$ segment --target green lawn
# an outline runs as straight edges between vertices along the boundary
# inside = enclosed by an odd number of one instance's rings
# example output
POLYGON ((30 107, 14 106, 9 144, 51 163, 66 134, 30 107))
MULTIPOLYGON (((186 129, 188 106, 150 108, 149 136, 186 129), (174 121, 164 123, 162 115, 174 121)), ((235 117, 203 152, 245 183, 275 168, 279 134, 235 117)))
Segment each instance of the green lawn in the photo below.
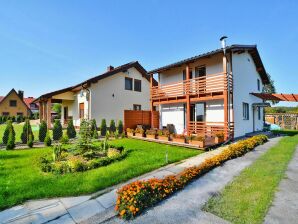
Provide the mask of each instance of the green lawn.
MULTIPOLYGON (((14 129, 16 133, 16 142, 21 142, 21 134, 23 130, 23 125, 18 124, 14 124, 14 129)), ((33 134, 34 136, 35 141, 38 140, 38 129, 39 127, 35 125, 31 125, 33 134)), ((4 142, 2 140, 3 134, 5 130, 6 126, 6 124, 1 124, 0 127, 0 143, 4 142)))
POLYGON ((294 154, 298 141, 298 135, 284 138, 274 147, 273 147, 252 164, 251 166, 247 168, 229 184, 225 188, 222 193, 211 198, 204 207, 205 210, 234 223, 251 223, 249 224, 258 223, 263 223, 263 220, 272 202, 279 183, 284 176, 289 162, 294 154))
POLYGON ((282 134, 290 136, 294 136, 294 135, 298 134, 298 130, 292 130, 284 129, 282 130, 272 130, 272 133, 277 134, 282 134))
POLYGON ((173 146, 130 139, 120 139, 112 141, 114 145, 122 145, 131 150, 125 159, 103 167, 81 173, 75 173, 63 175, 56 175, 49 173, 44 173, 40 170, 39 163, 39 158, 43 155, 52 153, 52 148, 47 148, 26 150, 0 151, 0 210, 19 204, 29 199, 46 198, 68 196, 73 196, 95 192, 145 173, 165 165, 165 155, 167 150, 170 164, 171 163, 202 153, 202 151, 180 147, 173 146))

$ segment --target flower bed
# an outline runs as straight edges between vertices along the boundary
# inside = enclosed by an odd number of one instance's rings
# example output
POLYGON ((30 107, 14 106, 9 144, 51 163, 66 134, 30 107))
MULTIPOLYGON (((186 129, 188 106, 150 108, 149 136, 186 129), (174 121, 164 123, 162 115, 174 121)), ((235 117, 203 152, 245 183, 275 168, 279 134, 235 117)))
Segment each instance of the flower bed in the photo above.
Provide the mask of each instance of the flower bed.
POLYGON ((199 177, 210 170, 220 165, 226 161, 243 155, 252 150, 258 145, 265 143, 268 140, 266 135, 260 135, 239 141, 236 143, 231 145, 225 149, 219 154, 208 159, 198 166, 188 168, 176 175, 171 175, 161 179, 157 179, 155 178, 144 181, 137 181, 129 184, 123 187, 117 192, 118 196, 115 209, 119 214, 119 216, 125 219, 130 219, 139 214, 145 209, 152 206, 182 188, 194 179, 199 177))

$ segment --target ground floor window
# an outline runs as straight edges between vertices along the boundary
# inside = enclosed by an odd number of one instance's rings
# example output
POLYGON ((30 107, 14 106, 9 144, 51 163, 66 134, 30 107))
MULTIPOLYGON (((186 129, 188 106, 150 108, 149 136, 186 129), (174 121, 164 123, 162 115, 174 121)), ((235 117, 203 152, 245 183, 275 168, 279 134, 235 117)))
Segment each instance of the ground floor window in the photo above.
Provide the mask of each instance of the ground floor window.
POLYGON ((23 114, 22 112, 19 112, 18 111, 17 116, 21 116, 22 118, 23 114))
POLYGON ((141 110, 141 105, 135 104, 133 106, 133 110, 141 110))
POLYGON ((248 103, 244 103, 243 101, 243 120, 249 120, 249 104, 248 103))
POLYGON ((9 112, 3 112, 2 115, 5 116, 9 116, 9 112))

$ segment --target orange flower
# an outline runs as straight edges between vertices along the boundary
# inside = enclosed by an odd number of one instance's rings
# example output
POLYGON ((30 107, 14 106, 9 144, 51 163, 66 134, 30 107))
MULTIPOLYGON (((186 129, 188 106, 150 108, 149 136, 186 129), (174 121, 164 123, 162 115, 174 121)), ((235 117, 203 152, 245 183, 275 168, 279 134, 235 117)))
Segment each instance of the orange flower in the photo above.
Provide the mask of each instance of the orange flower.
POLYGON ((123 209, 120 213, 120 216, 123 216, 125 214, 126 210, 123 209))

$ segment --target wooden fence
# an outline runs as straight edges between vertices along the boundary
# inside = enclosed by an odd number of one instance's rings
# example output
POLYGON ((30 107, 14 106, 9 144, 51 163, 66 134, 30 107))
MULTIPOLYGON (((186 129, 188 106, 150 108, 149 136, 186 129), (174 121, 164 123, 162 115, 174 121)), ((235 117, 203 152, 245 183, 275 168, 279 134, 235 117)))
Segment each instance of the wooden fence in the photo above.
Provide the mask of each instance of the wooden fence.
POLYGON ((298 128, 298 114, 292 113, 270 113, 272 114, 267 114, 265 115, 265 119, 268 123, 280 125, 279 126, 284 129, 288 129, 297 130, 298 128))
MULTIPOLYGON (((126 131, 126 128, 130 128, 135 129, 137 125, 146 125, 151 126, 151 111, 135 110, 124 110, 124 127, 126 131)), ((159 128, 159 112, 157 111, 153 111, 153 128, 159 128)))

